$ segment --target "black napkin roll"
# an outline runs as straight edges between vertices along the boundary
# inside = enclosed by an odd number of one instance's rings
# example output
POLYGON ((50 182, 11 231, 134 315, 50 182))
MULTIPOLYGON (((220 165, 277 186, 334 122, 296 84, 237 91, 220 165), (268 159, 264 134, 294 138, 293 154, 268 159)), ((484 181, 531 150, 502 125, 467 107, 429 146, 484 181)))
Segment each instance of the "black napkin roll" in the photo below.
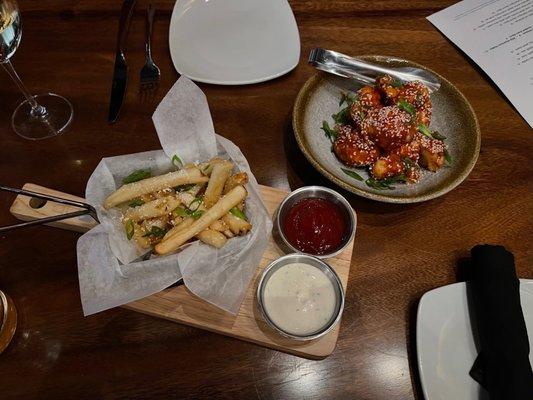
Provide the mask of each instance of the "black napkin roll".
POLYGON ((471 249, 471 267, 472 279, 468 286, 473 315, 474 330, 479 340, 479 354, 469 374, 488 391, 491 400, 533 400, 533 374, 529 359, 530 346, 520 300, 519 281, 516 275, 513 255, 502 246, 478 245, 471 249))

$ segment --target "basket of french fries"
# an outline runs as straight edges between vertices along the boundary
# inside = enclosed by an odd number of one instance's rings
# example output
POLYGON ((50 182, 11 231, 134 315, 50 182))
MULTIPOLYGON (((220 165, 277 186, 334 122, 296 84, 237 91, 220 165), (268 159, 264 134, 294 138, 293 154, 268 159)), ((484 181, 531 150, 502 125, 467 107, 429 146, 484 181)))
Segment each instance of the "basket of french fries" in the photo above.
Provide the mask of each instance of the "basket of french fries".
POLYGON ((266 247, 272 224, 259 194, 258 185, 243 154, 231 141, 215 134, 205 97, 199 88, 187 78, 180 78, 156 110, 153 119, 163 150, 106 158, 101 161, 88 181, 85 200, 96 208, 101 224, 81 237, 78 243, 78 264, 82 305, 86 315, 127 303, 160 291, 182 278, 190 291, 209 302, 233 314, 237 312, 245 292, 266 247))
POLYGON ((246 216, 244 210, 247 193, 245 186, 248 182, 248 176, 246 172, 233 173, 235 166, 232 161, 216 157, 206 162, 186 165, 180 170, 152 177, 150 172, 145 170, 137 170, 124 179, 125 184, 106 198, 103 204, 104 209, 117 208, 121 211, 125 234, 128 240, 134 240, 142 249, 154 249, 157 254, 164 255, 174 252, 191 239, 196 238, 216 248, 221 248, 234 236, 247 234, 253 228, 246 216))

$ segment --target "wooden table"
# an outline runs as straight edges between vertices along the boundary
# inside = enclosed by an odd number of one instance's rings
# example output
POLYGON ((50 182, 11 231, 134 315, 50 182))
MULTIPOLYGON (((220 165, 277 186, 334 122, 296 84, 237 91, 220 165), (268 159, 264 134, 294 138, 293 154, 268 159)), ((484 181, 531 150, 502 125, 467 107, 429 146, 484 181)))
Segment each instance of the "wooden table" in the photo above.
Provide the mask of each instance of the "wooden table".
MULTIPOLYGON (((455 1, 370 1, 299 0, 291 2, 300 30, 302 43, 301 62, 292 73, 268 83, 239 87, 201 86, 208 96, 216 131, 240 145, 260 183, 289 190, 308 183, 328 184, 310 167, 296 148, 291 131, 291 109, 299 88, 314 71, 305 64, 310 49, 319 46, 350 54, 379 54, 399 56, 424 64, 448 78, 466 95, 476 111, 482 128, 482 147, 479 161, 469 178, 453 192, 430 202, 408 206, 379 204, 347 194, 359 218, 346 306, 335 354, 321 361, 310 361, 119 308, 84 318, 80 307, 76 263, 76 233, 43 227, 0 236, 0 287, 13 297, 19 312, 18 330, 9 348, 0 356, 0 396, 4 399, 115 399, 166 398, 215 399, 404 399, 421 398, 415 359, 414 324, 417 302, 425 291, 457 281, 456 264, 476 242, 502 243, 514 252, 520 276, 533 278, 533 132, 484 74, 424 19, 455 1)), ((0 73, 0 182, 19 188, 27 181, 82 196, 88 177, 102 157, 160 148, 150 117, 154 108, 177 77, 169 56, 167 34, 173 1, 159 1, 153 55, 162 70, 161 90, 144 104, 139 101, 137 74, 143 63, 144 10, 149 1, 139 1, 129 36, 130 85, 120 122, 108 127, 106 120, 120 1, 49 1, 25 0, 21 2, 24 25, 23 41, 12 62, 33 92, 54 91, 67 97, 75 104, 75 121, 69 133, 55 139, 33 143, 18 138, 9 127, 10 116, 21 96, 5 74, 0 73)), ((14 222, 7 212, 13 197, 1 194, 1 225, 14 222)))

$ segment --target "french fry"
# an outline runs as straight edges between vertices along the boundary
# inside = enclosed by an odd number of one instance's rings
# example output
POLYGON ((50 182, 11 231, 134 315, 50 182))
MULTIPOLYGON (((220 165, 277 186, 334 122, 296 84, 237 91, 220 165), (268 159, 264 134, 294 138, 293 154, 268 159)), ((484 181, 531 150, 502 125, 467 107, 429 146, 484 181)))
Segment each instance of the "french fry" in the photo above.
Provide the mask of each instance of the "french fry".
POLYGON ((165 240, 177 233, 189 227, 194 223, 195 219, 192 217, 185 217, 179 224, 175 226, 167 232, 163 238, 163 240, 165 240))
POLYGON ((204 176, 198 168, 191 168, 177 171, 127 184, 122 186, 105 200, 103 206, 107 209, 111 208, 117 205, 145 194, 155 192, 162 189, 186 184, 208 182, 208 177, 204 176))
POLYGON ((235 186, 240 185, 244 186, 248 181, 248 176, 246 172, 240 172, 229 177, 227 181, 226 182, 223 193, 227 193, 228 192, 235 187, 235 186))
POLYGON ((225 185, 226 181, 230 176, 234 166, 232 162, 226 161, 225 162, 217 163, 213 168, 204 196, 204 203, 207 208, 209 208, 218 201, 221 195, 225 185))
POLYGON ((222 220, 218 220, 211 224, 209 228, 218 231, 223 232, 228 229, 228 227, 222 220))
POLYGON ((165 239, 155 246, 155 249, 158 254, 167 254, 177 249, 188 240, 197 235, 201 232, 209 227, 213 223, 227 214, 229 210, 244 199, 247 197, 247 190, 242 186, 237 186, 229 192, 208 210, 197 220, 189 227, 165 239))
POLYGON ((226 237, 229 238, 233 238, 234 236, 234 235, 230 229, 228 229, 223 232, 226 237))
POLYGON ((235 235, 239 235, 247 233, 253 226, 247 221, 237 217, 231 213, 227 213, 222 219, 223 221, 235 235))
POLYGON ((203 174, 207 175, 211 175, 213 169, 216 164, 222 163, 228 161, 220 157, 215 157, 213 158, 207 162, 202 163, 198 165, 203 174))
POLYGON ((177 198, 173 196, 169 196, 161 198, 149 202, 137 207, 128 209, 125 214, 125 217, 136 221, 151 218, 159 217, 168 214, 178 206, 181 204, 181 201, 177 198))
POLYGON ((197 237, 203 242, 217 248, 222 248, 226 243, 228 239, 221 233, 215 230, 210 229, 206 229, 198 234, 197 237))

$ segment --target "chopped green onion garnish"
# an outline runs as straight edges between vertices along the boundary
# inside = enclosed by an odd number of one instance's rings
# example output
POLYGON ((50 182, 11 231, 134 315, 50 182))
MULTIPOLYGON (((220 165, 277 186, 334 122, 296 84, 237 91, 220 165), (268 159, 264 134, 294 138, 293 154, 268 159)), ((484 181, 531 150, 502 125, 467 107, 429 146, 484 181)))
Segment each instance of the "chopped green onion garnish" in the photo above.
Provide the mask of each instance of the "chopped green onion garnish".
POLYGON ((128 203, 129 208, 130 207, 137 207, 142 205, 145 204, 144 200, 140 199, 135 199, 128 203))
POLYGON ((350 123, 350 108, 351 107, 347 106, 337 113, 332 115, 332 119, 334 120, 336 124, 346 125, 350 123))
POLYGON ((230 209, 230 213, 236 217, 246 221, 247 219, 247 218, 243 211, 236 207, 237 206, 234 207, 230 209))
POLYGON ((417 130, 424 135, 432 139, 433 139, 433 135, 429 128, 424 124, 423 125, 422 123, 417 126, 417 130))
POLYGON ((424 135, 432 139, 436 139, 442 141, 446 139, 446 137, 442 135, 441 135, 436 131, 432 132, 426 125, 421 123, 417 126, 417 130, 424 135))
POLYGON ((353 104, 356 100, 357 98, 354 94, 347 92, 341 92, 341 98, 339 103, 339 107, 343 105, 345 103, 349 105, 349 106, 353 104))
POLYGON ((130 241, 134 234, 134 225, 132 220, 127 220, 126 224, 125 225, 126 234, 128 241, 129 239, 130 241))
POLYGON ((173 215, 176 216, 180 216, 184 217, 189 216, 190 213, 186 210, 184 208, 177 206, 172 212, 173 215))
POLYGON ((171 160, 172 164, 176 167, 178 168, 182 168, 183 167, 183 163, 179 156, 178 155, 174 155, 171 160))
POLYGON ((133 172, 129 175, 123 179, 123 184, 126 184, 135 182, 151 177, 151 171, 149 170, 145 170, 141 169, 133 172))
POLYGON ((402 99, 397 102, 397 106, 402 110, 407 112, 408 113, 413 117, 417 116, 416 115, 416 111, 415 107, 405 100, 402 99))
POLYGON ((391 185, 395 183, 408 181, 405 175, 398 175, 392 177, 380 180, 373 178, 368 178, 365 182, 368 186, 377 190, 392 190, 395 188, 391 185))
POLYGON ((451 164, 453 160, 452 157, 448 151, 448 149, 445 149, 444 152, 444 157, 447 163, 450 164, 451 164))
POLYGON ((359 181, 363 181, 364 179, 363 177, 356 172, 354 171, 342 168, 341 169, 342 171, 349 176, 359 181))
POLYGON ((167 230, 165 229, 160 228, 156 226, 152 226, 150 231, 143 235, 143 237, 151 236, 158 237, 162 237, 166 234, 167 230))
POLYGON ((202 210, 198 210, 191 212, 190 215, 192 217, 195 219, 197 219, 201 217, 204 213, 204 211, 202 210))
POLYGON ((337 136, 338 134, 336 130, 330 128, 329 125, 327 121, 323 121, 323 124, 321 128, 324 132, 327 138, 328 137, 332 143, 333 142, 337 139, 337 136))
POLYGON ((395 78, 394 77, 390 83, 391 86, 395 88, 400 88, 404 85, 403 84, 399 79, 395 78))
POLYGON ((188 208, 192 210, 192 211, 196 211, 199 207, 203 201, 203 197, 199 196, 200 197, 196 197, 189 205, 188 208), (194 209, 193 206, 196 205, 196 206, 194 209))

